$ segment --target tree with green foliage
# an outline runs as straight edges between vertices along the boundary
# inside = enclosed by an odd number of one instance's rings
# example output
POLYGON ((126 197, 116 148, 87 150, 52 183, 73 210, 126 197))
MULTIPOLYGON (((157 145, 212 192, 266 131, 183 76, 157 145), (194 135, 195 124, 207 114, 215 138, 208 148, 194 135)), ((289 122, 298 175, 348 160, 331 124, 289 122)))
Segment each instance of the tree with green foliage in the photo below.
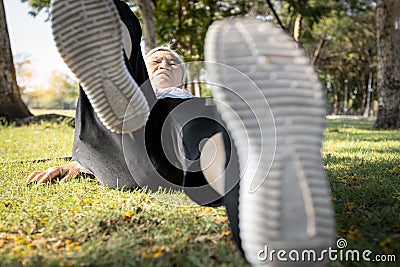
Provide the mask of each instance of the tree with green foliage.
POLYGON ((154 14, 156 39, 159 44, 170 44, 175 48, 182 53, 186 61, 200 61, 204 59, 204 41, 207 30, 210 24, 215 20, 225 17, 243 15, 257 11, 261 8, 266 8, 265 1, 250 1, 242 0, 228 1, 206 0, 201 1, 185 0, 166 0, 164 1, 153 1, 154 5, 153 16, 154 14))
POLYGON ((44 9, 47 13, 49 12, 50 0, 19 0, 23 3, 28 2, 28 3, 31 7, 31 9, 29 12, 30 15, 34 16, 38 15, 40 11, 44 9))
POLYGON ((330 106, 329 112, 335 114, 363 114, 367 105, 368 85, 376 64, 376 42, 371 42, 375 37, 375 24, 374 1, 364 0, 334 0, 320 1, 312 0, 280 1, 276 0, 271 3, 280 19, 284 28, 304 47, 314 65, 327 85, 327 93, 330 106))
MULTIPOLYGON (((374 6, 372 2, 361 8, 344 4, 332 10, 329 16, 313 27, 312 35, 325 40, 324 48, 321 52, 317 61, 316 65, 322 77, 329 86, 328 97, 334 114, 363 114, 367 105, 368 83, 375 71, 376 61, 375 22, 374 6)), ((306 45, 316 46, 311 42, 306 45)))
MULTIPOLYGON (((296 0, 292 1, 274 0, 259 0, 255 1, 235 0, 204 0, 200 1, 188 0, 137 0, 133 2, 127 1, 139 11, 138 16, 142 21, 147 48, 151 48, 155 44, 170 44, 182 54, 186 61, 201 61, 204 57, 204 38, 208 27, 214 20, 229 16, 246 15, 256 16, 269 21, 281 22, 282 26, 303 46, 326 84, 331 113, 338 114, 365 114, 370 93, 370 87, 376 88, 377 54, 376 38, 375 15, 376 3, 372 0, 296 0)), ((20 0, 30 4, 32 8, 31 14, 36 14, 43 9, 48 10, 49 0, 20 0)), ((372 94, 372 101, 376 98, 376 89, 372 94)))

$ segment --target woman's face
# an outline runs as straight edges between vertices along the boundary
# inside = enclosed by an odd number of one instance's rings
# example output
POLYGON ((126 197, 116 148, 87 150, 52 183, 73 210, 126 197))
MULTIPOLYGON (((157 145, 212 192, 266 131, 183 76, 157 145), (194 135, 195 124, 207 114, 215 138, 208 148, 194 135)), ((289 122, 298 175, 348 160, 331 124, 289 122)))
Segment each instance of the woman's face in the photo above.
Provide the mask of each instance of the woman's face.
POLYGON ((183 76, 183 72, 178 59, 174 55, 167 51, 157 51, 150 56, 146 59, 146 63, 152 85, 156 90, 164 88, 173 87, 180 87, 182 84, 183 76))

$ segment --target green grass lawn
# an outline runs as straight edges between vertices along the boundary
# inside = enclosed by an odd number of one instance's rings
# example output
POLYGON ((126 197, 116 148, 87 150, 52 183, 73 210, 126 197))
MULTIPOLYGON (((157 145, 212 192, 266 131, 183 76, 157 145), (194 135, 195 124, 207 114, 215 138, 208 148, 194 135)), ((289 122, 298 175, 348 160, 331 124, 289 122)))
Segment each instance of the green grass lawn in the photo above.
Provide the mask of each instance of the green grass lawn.
MULTIPOLYGON (((106 188, 98 184, 96 180, 84 176, 67 183, 25 186, 24 181, 31 172, 66 163, 62 160, 52 160, 44 162, 31 162, 36 159, 50 159, 69 156, 72 147, 73 129, 65 125, 45 124, 22 127, 0 127, 0 171, 0 266, 247 266, 231 239, 227 217, 223 208, 183 207, 168 205, 159 201, 157 196, 138 191, 123 192, 106 188)), ((371 250, 374 254, 395 254, 400 262, 400 130, 383 131, 373 130, 371 121, 341 120, 329 120, 323 153, 333 194, 338 236, 347 239, 349 249, 371 250)), ((329 264, 333 266, 367 266, 365 262, 337 262, 329 264)), ((368 266, 396 266, 395 264, 378 264, 374 262, 368 266)), ((174 194, 174 198, 186 198, 182 195, 174 194)), ((163 197, 173 197, 160 192, 163 197)))

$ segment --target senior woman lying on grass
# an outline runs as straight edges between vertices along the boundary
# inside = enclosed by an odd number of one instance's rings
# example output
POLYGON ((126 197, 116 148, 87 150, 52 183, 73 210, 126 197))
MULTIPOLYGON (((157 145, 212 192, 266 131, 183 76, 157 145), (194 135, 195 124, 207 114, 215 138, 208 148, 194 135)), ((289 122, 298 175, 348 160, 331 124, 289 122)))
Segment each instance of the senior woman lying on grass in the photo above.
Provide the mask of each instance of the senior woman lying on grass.
POLYGON ((267 264, 260 256, 266 245, 271 249, 313 249, 320 251, 328 247, 335 236, 332 209, 320 153, 324 122, 324 104, 321 85, 304 52, 280 30, 268 23, 250 18, 238 18, 215 22, 207 32, 205 52, 208 61, 221 63, 207 64, 208 73, 214 85, 212 89, 215 99, 196 98, 181 88, 185 75, 185 69, 182 58, 169 48, 161 47, 151 50, 143 60, 140 47, 141 31, 139 21, 126 4, 118 0, 55 0, 52 4, 52 26, 56 44, 65 61, 82 85, 77 107, 75 135, 72 155, 76 162, 32 173, 26 183, 43 183, 58 177, 65 182, 81 172, 92 173, 102 184, 111 188, 126 190, 141 187, 153 192, 160 187, 183 191, 199 205, 225 205, 235 241, 245 257, 253 265, 267 264))

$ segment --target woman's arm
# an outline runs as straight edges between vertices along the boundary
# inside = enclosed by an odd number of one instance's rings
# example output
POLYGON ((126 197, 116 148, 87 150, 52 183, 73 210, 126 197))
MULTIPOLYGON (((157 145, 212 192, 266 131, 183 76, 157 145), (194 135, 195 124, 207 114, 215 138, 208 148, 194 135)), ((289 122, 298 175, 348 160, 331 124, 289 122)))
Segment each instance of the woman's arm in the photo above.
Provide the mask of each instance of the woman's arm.
POLYGON ((27 184, 34 183, 34 182, 41 183, 45 183, 50 181, 53 179, 57 178, 57 177, 61 179, 61 182, 66 182, 74 178, 80 173, 87 173, 91 174, 93 173, 83 167, 77 162, 76 163, 75 161, 62 166, 55 166, 50 168, 45 171, 36 171, 31 174, 26 181, 27 184))

